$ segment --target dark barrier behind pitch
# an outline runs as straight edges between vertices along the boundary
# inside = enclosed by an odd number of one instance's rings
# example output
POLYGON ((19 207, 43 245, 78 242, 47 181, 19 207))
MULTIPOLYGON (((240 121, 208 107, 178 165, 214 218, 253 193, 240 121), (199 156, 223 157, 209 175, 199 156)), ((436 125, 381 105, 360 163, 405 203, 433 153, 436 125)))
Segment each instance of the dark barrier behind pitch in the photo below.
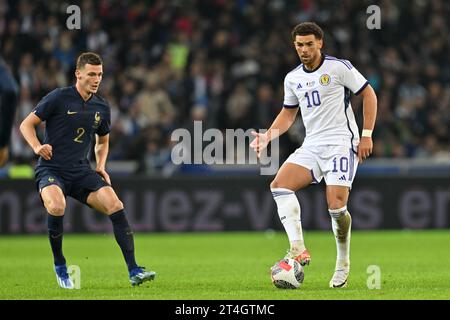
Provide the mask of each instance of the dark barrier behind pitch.
MULTIPOLYGON (((114 186, 125 205, 129 219, 135 231, 170 231, 174 232, 189 231, 213 231, 246 230, 252 231, 272 229, 278 230, 282 229, 269 188, 270 179, 260 177, 252 178, 202 178, 189 178, 157 179, 140 179, 116 178, 113 182, 114 186)), ((450 183, 448 178, 361 178, 355 181, 350 197, 349 210, 353 215, 353 229, 405 229, 450 228, 450 183)), ((0 197, 0 234, 29 233, 42 233, 46 231, 45 212, 32 181, 17 181, 11 180, 1 182, 0 197)), ((307 230, 330 229, 330 220, 327 212, 324 185, 322 184, 297 193, 301 203, 303 227, 307 230)), ((111 226, 109 220, 104 216, 68 198, 65 219, 65 232, 108 232, 111 226)))

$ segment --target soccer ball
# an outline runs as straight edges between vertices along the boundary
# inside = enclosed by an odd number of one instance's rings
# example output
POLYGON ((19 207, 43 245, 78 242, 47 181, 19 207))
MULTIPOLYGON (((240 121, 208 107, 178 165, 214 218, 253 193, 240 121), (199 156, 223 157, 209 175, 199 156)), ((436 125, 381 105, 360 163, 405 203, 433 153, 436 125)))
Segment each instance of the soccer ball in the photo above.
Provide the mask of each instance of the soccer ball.
POLYGON ((293 259, 289 259, 285 258, 277 262, 271 269, 271 276, 272 282, 277 288, 284 289, 295 289, 299 287, 303 283, 304 277, 304 271, 301 265, 297 261, 293 259))

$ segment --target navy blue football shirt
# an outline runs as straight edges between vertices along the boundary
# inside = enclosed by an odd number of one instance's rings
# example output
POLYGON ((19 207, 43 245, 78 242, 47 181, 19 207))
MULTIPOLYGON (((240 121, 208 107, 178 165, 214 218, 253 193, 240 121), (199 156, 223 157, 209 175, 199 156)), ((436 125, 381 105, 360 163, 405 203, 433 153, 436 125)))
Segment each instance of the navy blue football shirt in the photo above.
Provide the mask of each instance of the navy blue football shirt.
POLYGON ((48 144, 52 146, 52 158, 48 161, 40 157, 38 161, 38 167, 70 168, 76 167, 89 166, 89 162, 87 158, 92 145, 95 141, 95 134, 102 136, 107 135, 110 131, 110 127, 111 117, 109 105, 104 99, 94 93, 86 102, 82 97, 77 90, 75 86, 69 87, 57 88, 45 96, 38 104, 33 111, 42 121, 45 121, 45 136, 43 144, 48 144))

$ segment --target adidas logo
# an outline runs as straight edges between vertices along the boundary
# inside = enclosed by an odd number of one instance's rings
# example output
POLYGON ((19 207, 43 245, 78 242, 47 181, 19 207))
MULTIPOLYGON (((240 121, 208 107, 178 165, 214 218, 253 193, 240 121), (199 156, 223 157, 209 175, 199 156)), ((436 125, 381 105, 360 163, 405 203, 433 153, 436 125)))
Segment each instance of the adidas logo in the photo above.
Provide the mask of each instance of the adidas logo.
POLYGON ((346 181, 346 179, 345 175, 342 176, 338 179, 341 180, 346 181))
POLYGON ((302 86, 300 82, 297 87, 297 90, 301 88, 302 88, 302 86))

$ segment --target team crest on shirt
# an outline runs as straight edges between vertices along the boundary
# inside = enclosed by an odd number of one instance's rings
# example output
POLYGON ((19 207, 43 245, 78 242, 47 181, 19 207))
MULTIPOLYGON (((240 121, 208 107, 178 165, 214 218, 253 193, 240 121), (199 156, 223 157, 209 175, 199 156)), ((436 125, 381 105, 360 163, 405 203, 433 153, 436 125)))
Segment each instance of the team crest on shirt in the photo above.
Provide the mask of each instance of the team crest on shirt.
POLYGON ((331 79, 330 75, 326 74, 322 74, 319 79, 319 83, 324 86, 330 85, 329 84, 331 81, 331 79))
POLYGON ((94 117, 94 121, 93 128, 96 129, 99 127, 99 124, 101 120, 101 117, 99 112, 96 112, 94 117))

